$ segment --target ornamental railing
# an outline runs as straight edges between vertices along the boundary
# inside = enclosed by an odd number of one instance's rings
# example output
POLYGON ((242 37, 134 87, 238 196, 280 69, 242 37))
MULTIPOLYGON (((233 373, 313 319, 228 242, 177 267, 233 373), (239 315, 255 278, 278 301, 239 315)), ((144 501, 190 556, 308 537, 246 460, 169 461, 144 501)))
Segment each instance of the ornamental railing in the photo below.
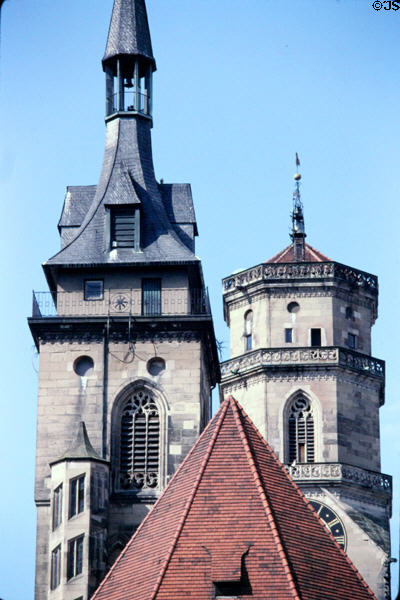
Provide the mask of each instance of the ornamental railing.
POLYGON ((385 492, 391 495, 392 489, 392 476, 354 466, 340 463, 305 463, 293 465, 286 465, 285 468, 294 480, 298 483, 313 483, 317 484, 325 481, 329 482, 348 483, 355 484, 377 491, 385 492))
POLYGON ((304 366, 316 365, 327 366, 341 366, 376 377, 384 381, 385 376, 385 362, 379 359, 340 347, 302 347, 298 348, 263 348, 249 352, 239 357, 221 363, 221 372, 223 380, 233 376, 243 374, 257 367, 282 367, 295 365, 304 366))
POLYGON ((33 292, 32 317, 37 318, 53 317, 108 316, 145 316, 149 317, 175 315, 212 315, 207 290, 195 289, 166 288, 161 291, 160 301, 155 303, 150 307, 144 304, 141 289, 105 289, 102 299, 95 299, 85 300, 83 291, 77 292, 33 292))
POLYGON ((281 282, 287 280, 330 280, 337 279, 346 282, 353 287, 363 288, 376 296, 378 292, 378 280, 376 276, 336 262, 322 262, 318 263, 312 262, 301 262, 299 263, 264 263, 238 273, 229 277, 223 279, 223 294, 227 293, 259 281, 281 282))

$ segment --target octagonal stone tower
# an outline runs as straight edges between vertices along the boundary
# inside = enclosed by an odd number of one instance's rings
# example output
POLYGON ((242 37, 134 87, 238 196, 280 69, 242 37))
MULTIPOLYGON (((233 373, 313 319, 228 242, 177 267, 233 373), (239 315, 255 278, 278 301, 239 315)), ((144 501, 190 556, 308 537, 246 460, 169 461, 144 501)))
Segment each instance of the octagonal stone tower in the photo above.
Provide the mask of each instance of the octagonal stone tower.
POLYGON ((224 315, 230 330, 231 359, 222 363, 222 397, 233 394, 243 406, 333 533, 380 600, 390 597, 389 580, 390 550, 389 519, 391 515, 391 477, 380 473, 379 409, 384 404, 385 363, 371 356, 371 328, 377 316, 378 282, 375 276, 331 260, 305 242, 304 217, 299 188, 299 175, 297 177, 292 218, 292 244, 264 263, 234 274, 223 280, 224 315))

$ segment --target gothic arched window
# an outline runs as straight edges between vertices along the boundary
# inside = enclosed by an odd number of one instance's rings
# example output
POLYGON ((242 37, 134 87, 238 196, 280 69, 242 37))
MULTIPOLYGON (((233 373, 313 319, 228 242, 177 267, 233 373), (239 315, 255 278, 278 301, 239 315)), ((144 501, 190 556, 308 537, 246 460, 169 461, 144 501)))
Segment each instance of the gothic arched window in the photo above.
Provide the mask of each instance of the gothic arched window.
POLYGON ((245 313, 244 320, 244 331, 245 347, 245 351, 247 351, 252 350, 253 346, 253 341, 252 337, 253 329, 253 312, 250 310, 245 313))
POLYGON ((288 430, 289 444, 289 462, 292 463, 294 461, 301 463, 313 463, 315 459, 314 421, 314 418, 311 404, 308 398, 302 394, 297 394, 291 404, 289 410, 288 430))
POLYGON ((120 447, 119 466, 120 488, 125 489, 139 490, 144 489, 157 489, 160 482, 160 418, 159 409, 151 392, 144 388, 133 390, 125 400, 120 413, 120 447))

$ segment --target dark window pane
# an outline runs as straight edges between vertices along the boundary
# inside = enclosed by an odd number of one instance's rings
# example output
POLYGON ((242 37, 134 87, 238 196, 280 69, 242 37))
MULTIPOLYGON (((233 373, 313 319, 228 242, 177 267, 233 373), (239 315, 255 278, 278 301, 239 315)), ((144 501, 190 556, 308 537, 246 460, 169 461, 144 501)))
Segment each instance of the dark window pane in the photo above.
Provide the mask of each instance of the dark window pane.
POLYGON ((59 526, 62 521, 62 489, 63 491, 62 484, 54 490, 53 503, 53 531, 59 526))
POLYGON ((83 537, 81 537, 76 540, 76 568, 75 575, 82 573, 83 559, 83 537))
POLYGON ((348 334, 348 346, 353 349, 356 349, 357 347, 357 336, 353 334, 349 333, 348 334))
POLYGON ((317 328, 313 329, 311 329, 311 346, 315 346, 316 347, 321 346, 321 329, 317 328))
POLYGON ((84 509, 84 480, 85 480, 84 476, 78 479, 78 513, 82 512, 84 509))
POLYGON ((67 579, 71 579, 74 575, 75 552, 75 540, 73 540, 68 543, 68 547, 67 568, 67 579))
POLYGON ((142 314, 145 316, 153 316, 161 314, 161 279, 142 279, 142 314))
POLYGON ((252 335, 248 335, 245 337, 246 343, 246 350, 248 351, 252 349, 252 335))
POLYGON ((77 480, 75 479, 70 482, 70 493, 69 514, 69 518, 73 517, 76 513, 77 488, 77 480))
POLYGON ((103 280, 86 280, 85 283, 84 300, 103 300, 103 280))
POLYGON ((294 331, 290 328, 286 328, 285 331, 285 342, 287 343, 291 343, 292 341, 292 331, 294 331))

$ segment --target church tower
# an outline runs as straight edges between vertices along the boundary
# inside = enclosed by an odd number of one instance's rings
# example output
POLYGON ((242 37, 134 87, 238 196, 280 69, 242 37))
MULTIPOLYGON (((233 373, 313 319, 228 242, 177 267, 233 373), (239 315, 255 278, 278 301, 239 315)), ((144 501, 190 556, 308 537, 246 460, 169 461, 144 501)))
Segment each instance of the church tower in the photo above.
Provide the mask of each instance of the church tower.
POLYGON ((196 222, 190 185, 158 183, 154 173, 151 142, 154 60, 144 0, 115 0, 103 64, 106 82, 106 144, 101 176, 97 185, 68 187, 58 227, 62 249, 43 265, 50 292, 33 293, 33 314, 28 323, 40 355, 35 498, 37 509, 36 600, 87 600, 129 537, 142 520, 210 418, 210 393, 220 377, 211 313, 200 262, 195 253, 196 222))
POLYGON ((341 545, 380 600, 390 598, 389 580, 390 552, 389 519, 391 515, 392 480, 390 476, 381 473, 380 456, 379 411, 384 402, 385 363, 371 355, 371 328, 377 318, 378 284, 376 276, 333 261, 306 243, 303 207, 300 195, 300 175, 296 173, 292 218, 291 244, 266 262, 223 279, 224 316, 230 330, 230 359, 222 364, 221 394, 226 398, 232 393, 247 412, 341 545))

